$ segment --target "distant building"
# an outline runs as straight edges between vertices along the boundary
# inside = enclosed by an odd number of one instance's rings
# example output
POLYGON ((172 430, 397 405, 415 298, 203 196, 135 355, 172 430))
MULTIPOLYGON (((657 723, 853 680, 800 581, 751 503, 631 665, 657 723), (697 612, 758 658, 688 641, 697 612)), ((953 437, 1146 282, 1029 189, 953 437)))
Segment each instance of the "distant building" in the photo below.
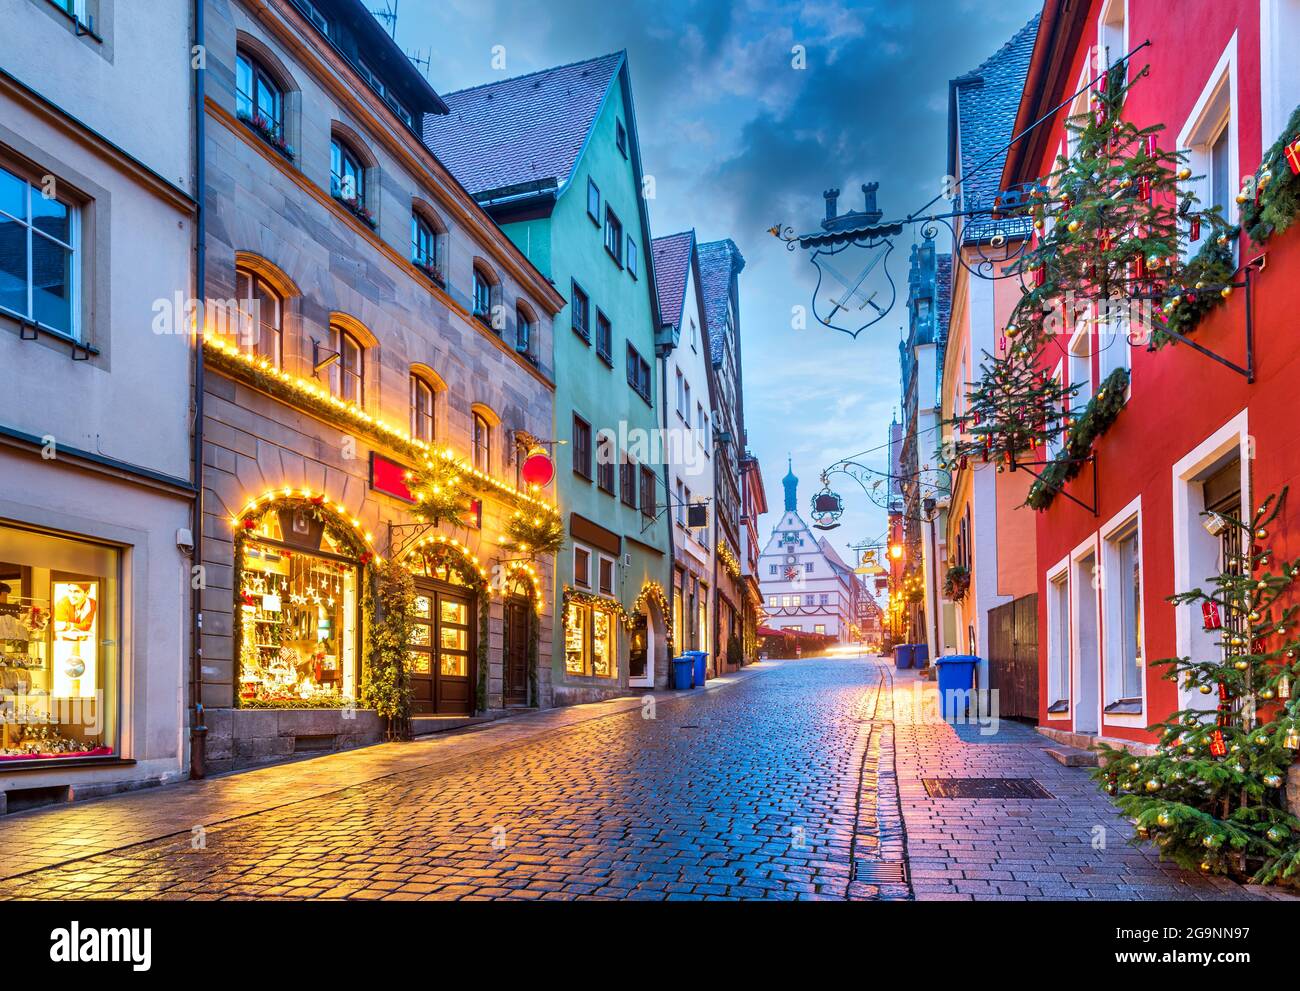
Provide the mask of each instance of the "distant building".
POLYGON ((828 544, 816 537, 797 511, 797 479, 791 467, 784 479, 784 512, 776 524, 759 560, 759 571, 767 618, 765 624, 768 628, 824 634, 846 642, 851 639, 855 618, 855 589, 861 588, 851 570, 828 544))

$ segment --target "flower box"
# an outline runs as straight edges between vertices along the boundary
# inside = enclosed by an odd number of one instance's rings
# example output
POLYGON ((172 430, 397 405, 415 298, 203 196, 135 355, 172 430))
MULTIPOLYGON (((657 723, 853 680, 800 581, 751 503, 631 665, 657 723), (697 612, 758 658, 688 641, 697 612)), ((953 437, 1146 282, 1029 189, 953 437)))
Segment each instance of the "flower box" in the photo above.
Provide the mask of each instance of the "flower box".
POLYGON ((291 161, 295 159, 296 153, 292 146, 284 139, 282 129, 280 125, 275 124, 259 114, 252 114, 242 113, 238 115, 240 120, 263 140, 287 159, 291 161))

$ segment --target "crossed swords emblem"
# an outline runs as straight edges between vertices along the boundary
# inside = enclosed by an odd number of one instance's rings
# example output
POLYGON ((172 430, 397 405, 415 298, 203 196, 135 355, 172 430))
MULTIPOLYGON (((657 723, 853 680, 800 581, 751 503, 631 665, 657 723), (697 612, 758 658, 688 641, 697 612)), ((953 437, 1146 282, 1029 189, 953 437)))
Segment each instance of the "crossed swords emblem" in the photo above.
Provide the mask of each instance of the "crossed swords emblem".
MULTIPOLYGON (((883 304, 877 302, 878 290, 867 287, 865 282, 877 268, 882 268, 888 278, 888 271, 881 266, 893 247, 887 240, 871 245, 859 244, 858 247, 874 251, 855 278, 847 276, 837 263, 831 263, 831 256, 840 252, 815 251, 812 260, 819 270, 819 287, 814 296, 814 314, 822 325, 854 336, 884 317, 893 305, 893 298, 883 304), (838 291, 827 283, 828 293, 836 291, 839 295, 832 295, 829 312, 824 315, 816 312, 816 297, 827 276, 838 284, 838 291), (869 319, 856 329, 850 329, 834 324, 837 314, 869 310, 869 319)), ((890 279, 891 290, 894 282, 890 279)))

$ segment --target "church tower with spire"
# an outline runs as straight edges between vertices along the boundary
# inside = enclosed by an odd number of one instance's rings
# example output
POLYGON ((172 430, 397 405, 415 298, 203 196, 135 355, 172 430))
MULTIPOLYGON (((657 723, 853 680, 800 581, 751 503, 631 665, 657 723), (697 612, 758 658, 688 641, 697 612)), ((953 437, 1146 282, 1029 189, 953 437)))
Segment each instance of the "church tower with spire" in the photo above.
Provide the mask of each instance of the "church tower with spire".
POLYGON ((807 646, 802 648, 805 656, 825 643, 824 636, 843 642, 853 639, 856 605, 860 596, 867 595, 853 571, 824 539, 819 540, 801 517, 798 508, 798 479, 794 472, 791 456, 782 484, 784 491, 784 508, 759 559, 759 575, 767 626, 809 635, 807 646))

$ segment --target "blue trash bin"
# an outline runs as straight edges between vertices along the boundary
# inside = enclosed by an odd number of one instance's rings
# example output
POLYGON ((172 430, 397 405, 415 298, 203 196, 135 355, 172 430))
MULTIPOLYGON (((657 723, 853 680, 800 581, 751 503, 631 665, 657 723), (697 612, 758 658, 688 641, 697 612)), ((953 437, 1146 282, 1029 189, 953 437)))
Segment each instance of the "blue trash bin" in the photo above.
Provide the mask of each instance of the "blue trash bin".
POLYGON ((692 679, 694 663, 692 658, 688 656, 681 656, 673 659, 672 663, 673 669, 673 689, 678 690, 684 690, 692 688, 692 679))
POLYGON ((894 647, 896 669, 900 670, 912 667, 913 645, 909 644, 899 644, 894 647))
POLYGON ((969 700, 969 694, 974 688, 975 667, 980 663, 980 658, 973 655, 950 655, 937 658, 934 663, 937 673, 937 681, 942 717, 948 721, 956 721, 959 710, 962 717, 966 716, 969 700), (954 696, 950 693, 961 693, 954 696))
POLYGON ((697 650, 683 651, 684 656, 691 657, 693 664, 693 683, 692 687, 697 688, 703 687, 706 681, 707 671, 707 652, 697 650))
POLYGON ((919 643, 913 645, 912 666, 918 669, 924 668, 929 664, 928 643, 919 643))

